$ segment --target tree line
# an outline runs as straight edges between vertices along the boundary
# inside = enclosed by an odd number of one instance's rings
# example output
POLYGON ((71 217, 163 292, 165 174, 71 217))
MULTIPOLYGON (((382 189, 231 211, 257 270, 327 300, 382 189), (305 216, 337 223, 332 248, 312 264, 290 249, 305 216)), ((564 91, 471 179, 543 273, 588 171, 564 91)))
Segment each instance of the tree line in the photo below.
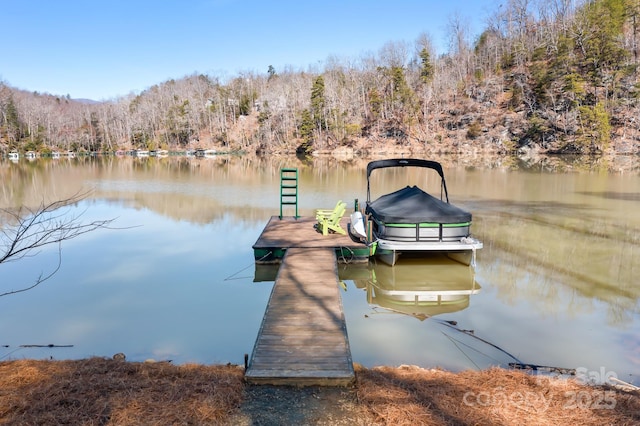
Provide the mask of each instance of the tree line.
POLYGON ((504 152, 533 147, 552 152, 597 154, 609 150, 637 152, 640 139, 638 99, 638 36, 640 0, 506 0, 487 20, 484 31, 473 40, 463 17, 454 14, 447 23, 449 46, 448 53, 436 56, 430 34, 420 34, 414 42, 388 42, 376 52, 356 58, 327 58, 322 65, 303 70, 268 68, 265 73, 243 72, 227 80, 204 74, 195 74, 157 84, 140 93, 97 103, 80 102, 67 97, 13 89, 8 83, 0 82, 0 152, 69 150, 93 152, 106 152, 122 149, 158 149, 181 150, 208 147, 265 154, 296 151, 300 153, 358 147, 365 149, 388 143, 424 149, 459 150, 470 148, 504 152))

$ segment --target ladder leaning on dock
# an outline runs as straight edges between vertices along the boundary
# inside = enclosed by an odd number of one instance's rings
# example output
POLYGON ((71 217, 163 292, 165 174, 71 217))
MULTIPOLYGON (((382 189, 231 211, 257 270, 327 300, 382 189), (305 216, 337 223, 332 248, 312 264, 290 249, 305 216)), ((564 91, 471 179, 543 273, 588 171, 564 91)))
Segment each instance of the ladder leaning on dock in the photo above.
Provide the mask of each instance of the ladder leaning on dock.
POLYGON ((299 218, 298 211, 298 168, 282 168, 280 175, 280 214, 279 218, 283 219, 283 205, 295 205, 295 218, 299 218))

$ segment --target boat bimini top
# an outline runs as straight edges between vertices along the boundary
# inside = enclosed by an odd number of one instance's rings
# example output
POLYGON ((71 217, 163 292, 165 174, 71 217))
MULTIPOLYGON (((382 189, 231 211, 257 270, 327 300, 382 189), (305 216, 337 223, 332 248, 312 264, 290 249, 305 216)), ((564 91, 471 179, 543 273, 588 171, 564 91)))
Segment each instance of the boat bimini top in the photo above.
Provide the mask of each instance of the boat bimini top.
POLYGON ((370 162, 367 167, 367 201, 365 213, 370 215, 378 222, 390 224, 413 224, 427 222, 433 222, 443 224, 455 224, 471 222, 472 214, 448 202, 448 194, 442 166, 434 161, 418 159, 389 159, 370 162), (416 186, 407 186, 394 192, 384 195, 371 202, 370 183, 370 177, 372 170, 390 167, 407 167, 409 166, 429 168, 435 170, 441 178, 441 191, 440 198, 434 197, 416 186))

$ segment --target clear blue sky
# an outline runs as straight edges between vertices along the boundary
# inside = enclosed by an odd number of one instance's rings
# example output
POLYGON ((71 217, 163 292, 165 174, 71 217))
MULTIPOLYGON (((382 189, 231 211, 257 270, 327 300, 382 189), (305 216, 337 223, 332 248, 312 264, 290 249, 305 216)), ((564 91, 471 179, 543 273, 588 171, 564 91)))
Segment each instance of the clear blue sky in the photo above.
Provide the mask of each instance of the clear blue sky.
POLYGON ((368 52, 376 52, 387 42, 414 42, 421 33, 429 34, 440 54, 446 50, 446 25, 455 13, 469 24, 469 34, 475 37, 485 26, 487 16, 497 10, 500 0, 259 0, 0 0, 0 81, 19 89, 72 97, 102 100, 139 92, 171 78, 177 79, 197 72, 224 78, 248 71, 265 74, 271 64, 277 72, 287 66, 297 70, 322 63, 330 56, 355 59, 368 52))

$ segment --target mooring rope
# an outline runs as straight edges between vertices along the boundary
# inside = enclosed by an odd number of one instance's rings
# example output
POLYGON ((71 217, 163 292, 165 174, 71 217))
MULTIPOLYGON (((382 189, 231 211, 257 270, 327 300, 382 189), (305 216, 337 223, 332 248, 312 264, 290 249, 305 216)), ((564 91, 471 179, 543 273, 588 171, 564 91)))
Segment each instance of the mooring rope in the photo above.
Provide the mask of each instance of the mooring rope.
POLYGON ((448 327, 470 336, 482 342, 491 346, 507 355, 520 364, 525 364, 513 355, 502 348, 491 342, 477 336, 471 332, 467 330, 459 329, 455 324, 448 321, 435 319, 437 322, 448 327))
POLYGON ((342 246, 341 248, 340 246, 340 252, 342 261, 346 264, 350 264, 354 259, 355 258, 355 254, 353 250, 351 248, 342 246), (344 251, 345 249, 349 251, 351 255, 350 259, 348 261, 344 255, 344 251))
POLYGON ((254 263, 250 264, 234 273, 224 279, 224 281, 244 279, 249 277, 237 277, 235 276, 255 265, 255 262, 259 262, 259 261, 263 260, 273 254, 273 251, 269 251, 269 252, 260 258, 254 261, 254 263))

